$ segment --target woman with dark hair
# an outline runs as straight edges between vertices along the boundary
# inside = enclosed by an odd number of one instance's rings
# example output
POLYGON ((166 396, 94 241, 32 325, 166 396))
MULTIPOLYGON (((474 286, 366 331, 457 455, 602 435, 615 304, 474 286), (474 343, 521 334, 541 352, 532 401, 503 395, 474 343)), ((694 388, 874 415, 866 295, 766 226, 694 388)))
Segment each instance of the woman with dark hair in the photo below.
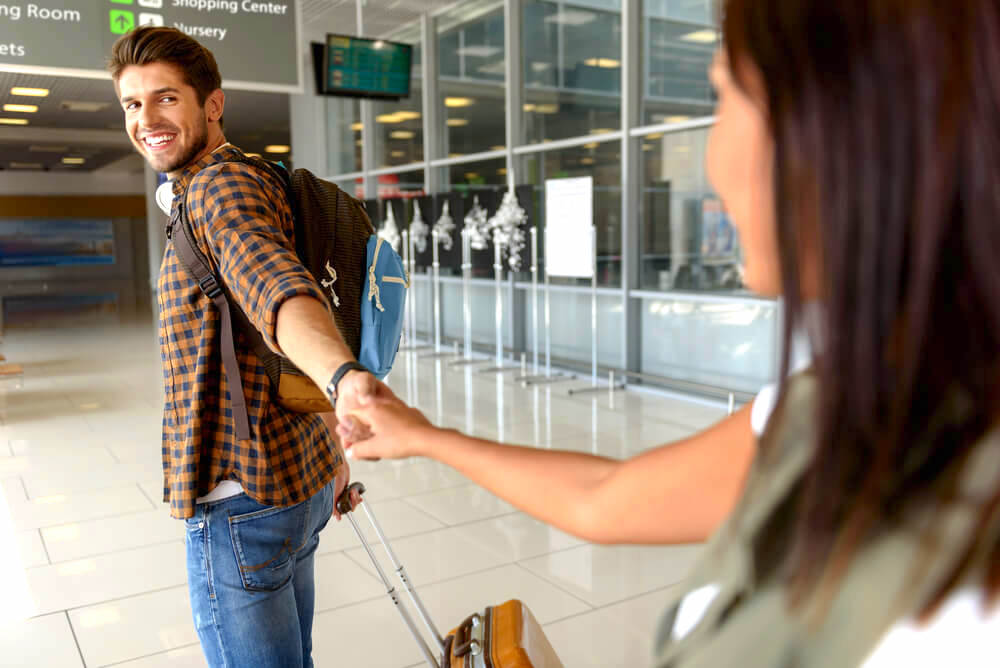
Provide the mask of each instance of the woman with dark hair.
MULTIPOLYGON (((726 505, 729 494, 738 499, 661 623, 657 666, 814 666, 901 665, 900 648, 925 647, 905 664, 999 665, 1000 618, 994 605, 1000 595, 1000 149, 1000 7, 995 0, 891 0, 843 2, 812 0, 727 0, 724 4, 724 45, 711 69, 720 100, 707 158, 709 177, 741 234, 747 285, 762 295, 782 295, 786 306, 784 370, 788 371, 792 332, 806 331, 814 354, 811 367, 786 379, 744 479, 734 475, 717 487, 707 466, 686 473, 703 476, 703 492, 683 506, 726 505), (959 636, 939 632, 957 612, 966 611, 959 636)), ((599 516, 621 520, 615 542, 651 542, 684 534, 662 528, 684 523, 659 501, 671 493, 665 455, 655 451, 624 462, 505 446, 434 428, 381 387, 381 396, 356 415, 375 436, 352 447, 356 458, 426 456, 443 461, 527 512, 569 530, 599 516)))

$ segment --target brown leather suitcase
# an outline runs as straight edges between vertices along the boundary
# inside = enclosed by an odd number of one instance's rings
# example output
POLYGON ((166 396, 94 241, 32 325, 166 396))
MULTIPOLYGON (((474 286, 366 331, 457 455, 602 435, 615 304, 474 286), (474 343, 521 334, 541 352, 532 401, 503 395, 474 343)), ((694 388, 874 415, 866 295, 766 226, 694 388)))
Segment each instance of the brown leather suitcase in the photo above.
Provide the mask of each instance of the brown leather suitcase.
POLYGON ((444 637, 439 633, 416 592, 404 568, 399 562, 370 508, 363 502, 359 505, 365 512, 428 632, 434 639, 439 655, 431 647, 417 628, 407 608, 401 604, 400 597, 378 561, 353 516, 348 498, 352 490, 364 495, 365 486, 356 481, 344 491, 337 503, 338 510, 347 517, 372 561, 376 571, 386 588, 388 594, 423 653, 428 664, 434 668, 563 668, 562 664, 537 621, 525 604, 515 599, 471 615, 444 637))

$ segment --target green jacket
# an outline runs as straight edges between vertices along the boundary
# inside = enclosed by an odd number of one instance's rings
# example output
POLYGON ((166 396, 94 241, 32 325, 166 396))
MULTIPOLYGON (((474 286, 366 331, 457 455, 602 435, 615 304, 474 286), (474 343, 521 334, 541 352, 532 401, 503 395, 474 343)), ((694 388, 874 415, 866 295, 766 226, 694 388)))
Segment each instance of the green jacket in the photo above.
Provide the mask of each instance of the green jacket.
MULTIPOLYGON (((784 410, 775 413, 775 440, 754 462, 742 498, 729 520, 717 531, 660 622, 654 647, 656 668, 696 668, 751 667, 841 668, 860 665, 895 621, 918 614, 955 565, 973 531, 982 504, 1000 483, 1000 430, 993 430, 976 448, 962 478, 961 488, 974 502, 909 513, 899 528, 882 531, 857 551, 828 604, 825 615, 814 614, 823 607, 815 593, 799 608, 789 609, 788 582, 781 568, 794 532, 795 510, 812 452, 815 378, 805 373, 790 380, 784 410), (678 606, 686 595, 697 590, 712 601, 696 625, 678 624, 678 606)), ((980 545, 996 545, 1000 532, 1000 508, 990 518, 980 545)), ((968 572, 968 583, 980 583, 987 555, 977 554, 968 572)))

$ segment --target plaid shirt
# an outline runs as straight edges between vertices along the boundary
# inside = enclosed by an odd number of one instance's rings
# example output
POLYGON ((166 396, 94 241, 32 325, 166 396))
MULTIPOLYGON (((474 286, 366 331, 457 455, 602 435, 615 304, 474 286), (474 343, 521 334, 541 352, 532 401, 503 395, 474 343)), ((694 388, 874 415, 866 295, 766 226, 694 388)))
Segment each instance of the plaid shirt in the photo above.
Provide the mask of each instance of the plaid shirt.
MULTIPOLYGON (((251 440, 236 440, 226 375, 221 363, 220 313, 179 262, 172 241, 168 241, 158 283, 159 335, 165 385, 162 451, 165 499, 174 518, 192 517, 197 499, 225 479, 239 482, 250 497, 263 505, 286 506, 305 501, 331 481, 344 460, 319 415, 291 412, 272 401, 270 382, 263 367, 244 336, 236 329, 235 342, 250 422, 251 440)), ((295 255, 293 217, 282 186, 275 177, 242 163, 225 162, 240 154, 237 148, 226 145, 184 169, 173 185, 174 198, 171 217, 180 235, 178 201, 187 187, 186 207, 197 245, 229 289, 232 306, 242 308, 272 350, 279 352, 275 336, 277 311, 288 298, 306 294, 326 303, 325 296, 295 255)))

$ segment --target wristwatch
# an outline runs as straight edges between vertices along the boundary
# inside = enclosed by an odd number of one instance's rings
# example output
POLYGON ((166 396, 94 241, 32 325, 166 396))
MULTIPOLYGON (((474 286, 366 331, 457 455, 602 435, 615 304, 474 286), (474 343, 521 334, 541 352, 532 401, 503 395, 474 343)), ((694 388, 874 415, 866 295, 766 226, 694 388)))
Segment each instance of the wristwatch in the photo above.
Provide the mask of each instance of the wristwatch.
POLYGON ((368 369, 357 361, 350 361, 341 365, 334 373, 326 388, 326 393, 331 405, 335 408, 338 395, 338 387, 341 380, 348 372, 356 370, 368 373, 368 369))

